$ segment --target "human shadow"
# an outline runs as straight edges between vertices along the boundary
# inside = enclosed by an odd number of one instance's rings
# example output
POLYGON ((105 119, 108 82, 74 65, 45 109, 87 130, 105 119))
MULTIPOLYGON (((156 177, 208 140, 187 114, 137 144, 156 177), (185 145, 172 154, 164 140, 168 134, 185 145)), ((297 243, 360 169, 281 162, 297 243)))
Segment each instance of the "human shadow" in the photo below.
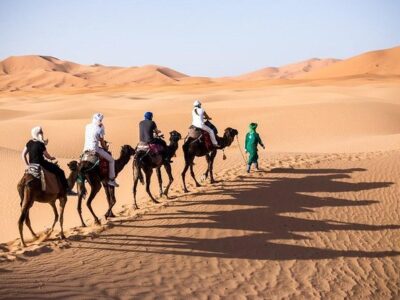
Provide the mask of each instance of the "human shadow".
POLYGON ((384 257, 400 255, 400 252, 385 249, 381 251, 367 251, 363 249, 334 249, 323 244, 318 247, 299 245, 292 245, 297 241, 312 239, 313 233, 328 235, 334 233, 350 238, 353 232, 390 230, 400 229, 400 225, 379 225, 337 221, 309 216, 320 208, 334 209, 338 210, 353 207, 371 206, 379 202, 371 199, 353 200, 317 196, 312 193, 360 192, 366 190, 388 188, 393 182, 354 182, 342 181, 350 178, 353 172, 365 171, 362 169, 324 169, 323 171, 311 170, 299 170, 298 174, 307 174, 302 177, 264 177, 254 178, 247 176, 231 181, 217 189, 206 190, 197 194, 199 200, 195 199, 189 202, 181 200, 177 205, 181 207, 175 213, 155 212, 144 215, 142 219, 126 221, 117 226, 136 228, 134 235, 104 233, 100 236, 105 240, 84 240, 82 247, 132 252, 150 252, 154 253, 209 257, 281 260, 302 259, 331 259, 339 257, 384 257), (166 233, 181 229, 193 230, 195 234, 190 237, 183 237, 170 235, 158 236, 140 235, 142 228, 164 228, 166 233), (221 233, 220 237, 211 237, 203 234, 211 230, 221 233), (307 212, 309 217, 300 217, 286 214, 307 212), (207 197, 215 194, 220 195, 211 200, 207 197), (179 220, 179 222, 164 222, 173 219, 179 220))

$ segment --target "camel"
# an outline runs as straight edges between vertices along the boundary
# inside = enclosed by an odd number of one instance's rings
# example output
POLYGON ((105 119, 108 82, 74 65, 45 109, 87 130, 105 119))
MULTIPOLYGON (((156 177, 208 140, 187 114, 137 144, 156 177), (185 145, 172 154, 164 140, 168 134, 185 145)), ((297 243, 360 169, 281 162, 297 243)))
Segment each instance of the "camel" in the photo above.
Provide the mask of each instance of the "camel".
POLYGON ((146 191, 149 196, 154 203, 159 203, 153 196, 151 193, 150 188, 151 177, 154 169, 156 169, 160 192, 160 198, 164 195, 168 198, 168 192, 171 185, 174 179, 172 175, 171 164, 170 162, 172 157, 175 156, 176 151, 178 147, 178 141, 182 138, 180 133, 174 130, 170 132, 170 144, 167 146, 166 155, 164 158, 159 154, 154 156, 141 152, 137 152, 134 161, 133 165, 134 183, 133 187, 134 205, 133 205, 135 209, 138 209, 136 198, 137 185, 139 180, 144 185, 144 181, 142 171, 143 170, 145 174, 146 180, 146 191), (163 165, 169 178, 169 182, 164 191, 163 191, 162 187, 162 183, 161 168, 163 165))
MULTIPOLYGON (((203 176, 206 179, 210 174, 210 182, 213 183, 215 182, 213 175, 213 165, 218 149, 215 148, 209 152, 204 141, 198 138, 193 138, 188 136, 185 142, 182 147, 184 152, 185 166, 181 174, 182 178, 184 191, 185 193, 189 192, 186 186, 185 178, 187 170, 190 168, 191 175, 194 180, 197 187, 201 186, 199 182, 196 180, 195 175, 193 169, 194 161, 195 157, 205 156, 207 161, 208 166, 206 171, 203 176)), ((234 139, 238 134, 238 131, 235 129, 229 127, 225 129, 223 137, 216 136, 219 145, 221 150, 231 145, 234 139)))
MULTIPOLYGON (((36 238, 38 238, 37 234, 33 231, 30 220, 29 213, 30 208, 33 206, 34 202, 49 203, 53 209, 55 217, 49 235, 53 230, 59 218, 61 228, 60 237, 62 239, 66 238, 63 231, 63 220, 64 210, 67 200, 67 191, 64 190, 57 194, 50 194, 42 190, 41 180, 27 173, 25 173, 17 186, 17 189, 20 197, 21 213, 18 223, 21 242, 22 247, 27 247, 23 237, 23 223, 25 222, 32 235, 36 238), (58 198, 60 201, 60 212, 59 214, 55 203, 58 198)), ((69 188, 72 190, 73 186, 78 174, 77 161, 71 161, 68 165, 71 172, 68 177, 69 188)))
MULTIPOLYGON (((82 217, 82 199, 86 197, 87 191, 85 185, 85 181, 87 181, 91 187, 91 191, 87 201, 87 206, 94 218, 96 224, 100 224, 100 222, 93 210, 91 204, 93 200, 101 188, 102 185, 105 191, 109 207, 105 215, 105 218, 114 217, 112 209, 116 202, 115 193, 115 187, 108 185, 108 174, 102 174, 99 165, 95 165, 91 162, 87 161, 81 161, 79 164, 79 174, 77 182, 78 190, 78 204, 77 208, 80 218, 82 226, 87 227, 82 217)), ((121 147, 120 157, 115 160, 115 171, 116 177, 121 172, 135 152, 135 151, 130 145, 125 145, 121 147)))

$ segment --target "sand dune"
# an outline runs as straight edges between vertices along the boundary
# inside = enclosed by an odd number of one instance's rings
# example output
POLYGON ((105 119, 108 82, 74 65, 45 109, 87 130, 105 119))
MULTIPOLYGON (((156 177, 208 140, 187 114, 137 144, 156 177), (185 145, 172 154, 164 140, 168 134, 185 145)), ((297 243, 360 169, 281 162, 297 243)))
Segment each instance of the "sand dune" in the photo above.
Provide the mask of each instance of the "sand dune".
MULTIPOLYGON (((45 297, 86 298, 179 298, 215 296, 230 298, 336 298, 345 297, 383 299, 395 298, 399 296, 400 240, 398 171, 400 167, 400 79, 386 68, 391 60, 396 73, 396 48, 333 64, 308 73, 348 74, 342 70, 352 70, 354 78, 321 76, 316 79, 219 80, 188 76, 164 67, 152 66, 124 68, 97 65, 84 66, 48 57, 28 57, 19 65, 19 58, 11 58, 0 63, 0 87, 0 158, 2 170, 0 177, 0 298, 41 298, 45 297), (89 226, 81 229, 76 207, 77 197, 69 197, 65 214, 65 224, 68 240, 58 241, 59 227, 51 234, 47 232, 53 218, 50 205, 35 203, 30 212, 32 226, 39 234, 39 239, 33 239, 25 227, 28 248, 20 248, 17 225, 20 210, 16 186, 25 169, 19 153, 30 138, 30 128, 41 124, 49 141, 48 149, 65 171, 67 162, 80 157, 84 140, 84 127, 95 112, 105 113, 106 139, 110 141, 114 157, 118 157, 121 145, 135 146, 138 140, 138 124, 145 111, 153 111, 158 127, 168 136, 168 131, 177 130, 185 137, 190 121, 193 99, 200 99, 220 131, 229 126, 239 130, 239 137, 225 152, 227 160, 218 153, 215 164, 215 178, 220 181, 214 185, 204 182, 202 188, 196 188, 188 174, 189 194, 183 194, 180 176, 184 163, 180 146, 172 166, 175 180, 170 191, 173 200, 160 199, 161 205, 151 205, 143 186, 139 185, 139 210, 132 210, 132 170, 130 161, 118 178, 116 218, 106 221, 103 216, 107 206, 104 193, 100 192, 93 202, 93 209, 103 223, 98 227, 91 223, 93 218, 84 204, 83 215, 89 226), (241 151, 249 122, 256 122, 267 149, 259 152, 263 171, 246 174, 241 151), (362 72, 365 61, 380 61, 381 70, 372 77, 362 72), (10 92, 18 86, 22 92, 10 92)), ((206 169, 206 160, 202 158, 195 161, 195 174, 199 179, 206 169)), ((156 196, 158 191, 155 174, 150 188, 156 196)), ((300 67, 290 69, 302 72, 300 67)))
POLYGON ((254 80, 271 79, 286 78, 288 79, 297 77, 304 74, 312 72, 316 70, 321 69, 340 61, 341 60, 335 59, 322 59, 314 58, 309 60, 287 65, 280 67, 269 67, 235 77, 233 79, 240 80, 254 80))
POLYGON ((400 76, 400 47, 396 47, 389 49, 381 50, 369 52, 353 57, 312 72, 299 76, 299 78, 310 79, 320 79, 362 75, 383 75, 387 76, 391 75, 400 76))
POLYGON ((149 65, 138 67, 119 67, 105 66, 98 64, 88 66, 62 60, 49 56, 28 55, 24 56, 12 56, 0 62, 0 91, 8 91, 57 90, 64 89, 75 90, 85 88, 95 89, 129 87, 143 85, 165 86, 170 85, 204 85, 226 83, 232 81, 242 82, 285 79, 308 80, 364 76, 384 76, 391 77, 400 75, 400 47, 364 53, 358 56, 341 61, 337 59, 320 59, 316 58, 280 67, 269 67, 234 77, 213 78, 193 76, 192 77, 169 68, 155 65, 149 65))
POLYGON ((86 66, 67 61, 60 60, 54 57, 29 55, 29 56, 10 57, 0 62, 0 89, 4 90, 37 89, 68 88, 97 87, 136 84, 162 84, 173 83, 182 78, 188 77, 187 75, 165 67, 153 65, 126 68, 118 67, 110 67, 99 65, 86 66))

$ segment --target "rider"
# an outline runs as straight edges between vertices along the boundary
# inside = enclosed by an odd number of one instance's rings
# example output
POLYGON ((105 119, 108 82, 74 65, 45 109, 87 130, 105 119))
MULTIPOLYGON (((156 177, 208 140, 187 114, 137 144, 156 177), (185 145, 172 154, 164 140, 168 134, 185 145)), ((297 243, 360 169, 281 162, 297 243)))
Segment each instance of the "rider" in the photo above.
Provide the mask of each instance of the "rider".
POLYGON ((115 180, 115 162, 112 156, 106 151, 107 147, 105 140, 104 141, 105 130, 102 122, 104 117, 101 113, 95 113, 92 119, 92 123, 87 124, 85 130, 85 140, 84 151, 95 151, 99 156, 108 161, 109 165, 109 178, 108 185, 118 187, 118 185, 115 180), (99 148, 99 141, 101 146, 99 148))
POLYGON ((68 182, 64 172, 57 164, 47 161, 57 159, 49 154, 46 148, 48 141, 43 139, 43 132, 42 127, 38 126, 31 129, 31 133, 32 139, 28 141, 22 152, 22 157, 26 165, 33 164, 38 164, 45 169, 50 172, 56 175, 60 180, 63 187, 67 193, 72 194, 69 188, 68 182), (47 158, 49 160, 44 159, 47 158))
POLYGON ((247 166, 247 173, 249 173, 252 164, 255 164, 256 169, 258 170, 258 152, 257 147, 259 143, 264 150, 266 148, 265 147, 259 135, 256 131, 256 129, 258 125, 257 123, 251 123, 249 126, 249 131, 246 135, 245 144, 245 152, 249 154, 249 158, 247 166))
POLYGON ((161 136, 161 132, 157 127, 156 123, 153 120, 153 113, 151 112, 146 112, 144 115, 144 120, 142 120, 139 124, 139 132, 140 142, 147 144, 157 144, 162 146, 163 148, 162 155, 164 156, 167 146, 166 142, 162 139, 157 137, 161 136))
POLYGON ((196 127, 206 131, 209 133, 211 141, 214 146, 214 147, 219 148, 218 142, 217 142, 214 130, 205 124, 207 120, 211 120, 211 119, 207 114, 203 108, 201 106, 201 102, 198 100, 196 100, 193 105, 194 107, 192 113, 192 125, 196 127))

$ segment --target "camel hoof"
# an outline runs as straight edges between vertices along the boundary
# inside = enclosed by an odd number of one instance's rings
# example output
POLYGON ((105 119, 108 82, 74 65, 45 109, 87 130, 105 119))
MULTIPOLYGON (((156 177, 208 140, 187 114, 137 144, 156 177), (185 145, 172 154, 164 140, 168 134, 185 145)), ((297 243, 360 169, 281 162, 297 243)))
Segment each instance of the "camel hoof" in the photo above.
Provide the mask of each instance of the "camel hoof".
POLYGON ((97 225, 101 225, 101 223, 97 218, 95 221, 96 226, 97 225))
POLYGON ((62 240, 67 238, 65 236, 64 233, 61 233, 60 236, 61 241, 62 240))
POLYGON ((201 187, 201 185, 197 183, 196 182, 196 187, 201 187))
POLYGON ((189 193, 189 190, 185 189, 184 192, 185 193, 189 193))
POLYGON ((83 224, 82 222, 81 227, 87 227, 87 226, 84 222, 83 224))
POLYGON ((154 199, 152 201, 154 202, 152 203, 159 204, 160 202, 154 199))
POLYGON ((24 248, 28 246, 24 243, 21 243, 20 246, 24 248))
POLYGON ((133 209, 136 210, 140 209, 139 208, 137 205, 133 205, 133 209))

